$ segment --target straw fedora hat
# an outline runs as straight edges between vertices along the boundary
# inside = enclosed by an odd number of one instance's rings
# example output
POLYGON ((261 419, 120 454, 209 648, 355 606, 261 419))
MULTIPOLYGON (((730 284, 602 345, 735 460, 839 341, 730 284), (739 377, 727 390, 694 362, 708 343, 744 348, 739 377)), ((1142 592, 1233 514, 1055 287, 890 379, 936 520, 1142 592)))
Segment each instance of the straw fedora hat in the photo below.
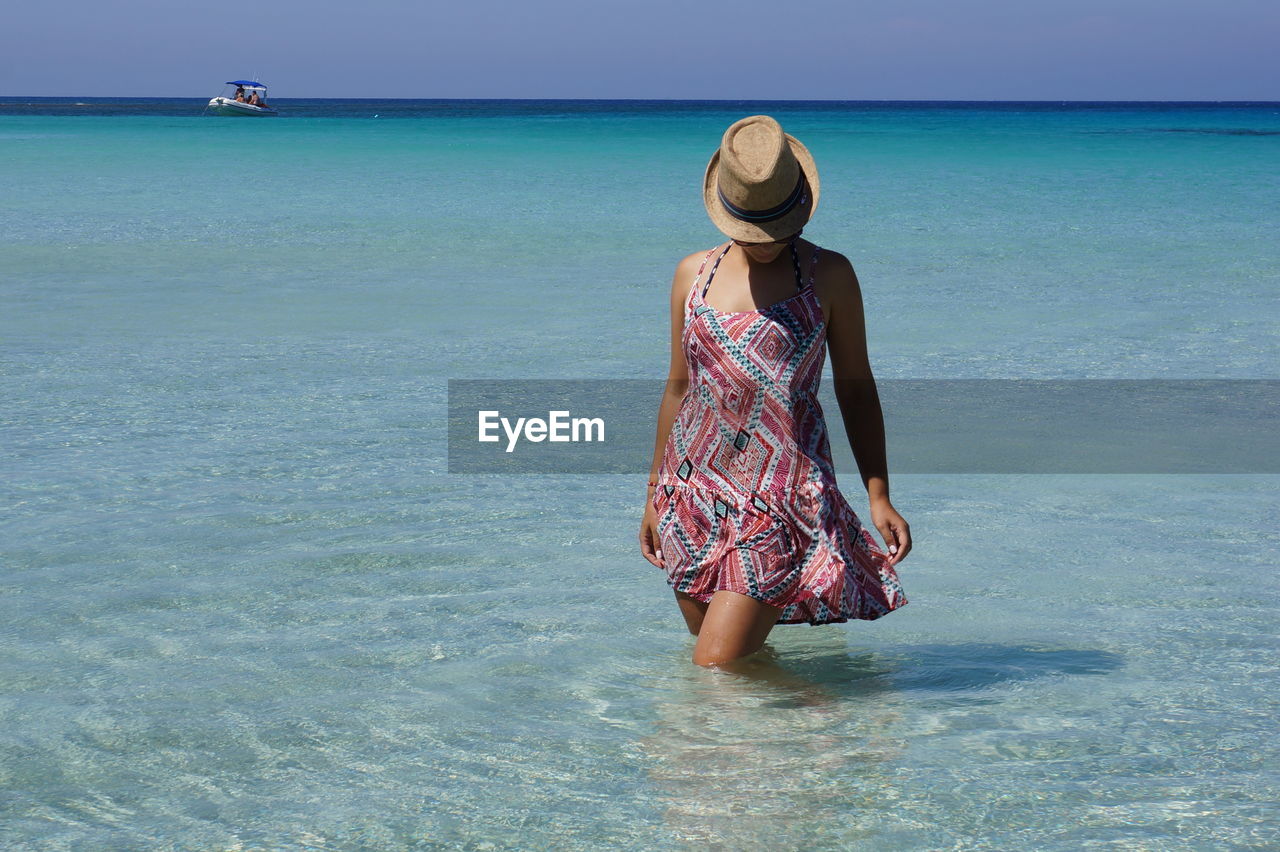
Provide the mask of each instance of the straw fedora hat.
POLYGON ((712 223, 729 237, 746 242, 765 242, 786 238, 800 231, 816 209, 820 187, 815 163, 808 149, 794 137, 786 133, 773 117, 755 114, 735 122, 725 132, 719 149, 711 157, 704 176, 704 202, 712 223))

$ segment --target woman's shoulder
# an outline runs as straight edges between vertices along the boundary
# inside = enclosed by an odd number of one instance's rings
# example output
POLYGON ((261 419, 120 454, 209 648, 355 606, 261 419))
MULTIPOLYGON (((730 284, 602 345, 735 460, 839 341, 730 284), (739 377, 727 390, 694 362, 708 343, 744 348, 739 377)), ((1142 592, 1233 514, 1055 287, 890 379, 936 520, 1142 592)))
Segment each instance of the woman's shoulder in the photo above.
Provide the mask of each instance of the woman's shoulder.
POLYGON ((801 239, 798 245, 799 253, 802 259, 807 255, 811 257, 816 255, 816 262, 820 271, 823 266, 834 268, 846 267, 851 265, 847 257, 839 251, 801 239))
POLYGON ((678 261, 675 272, 674 281, 678 287, 682 286, 686 291, 692 281, 718 247, 713 247, 709 249, 704 249, 693 252, 685 256, 678 261))
POLYGON ((717 246, 709 248, 697 250, 681 258, 677 265, 677 269, 691 269, 695 270, 711 255, 722 246, 717 246))
POLYGON ((813 286, 820 301, 824 303, 835 302, 843 302, 848 294, 858 292, 858 281, 851 262, 848 257, 839 251, 811 244, 810 254, 816 257, 813 286))
POLYGON ((690 253, 679 260, 676 266, 672 281, 672 296, 673 304, 684 304, 689 297, 695 277, 708 255, 706 249, 690 253))

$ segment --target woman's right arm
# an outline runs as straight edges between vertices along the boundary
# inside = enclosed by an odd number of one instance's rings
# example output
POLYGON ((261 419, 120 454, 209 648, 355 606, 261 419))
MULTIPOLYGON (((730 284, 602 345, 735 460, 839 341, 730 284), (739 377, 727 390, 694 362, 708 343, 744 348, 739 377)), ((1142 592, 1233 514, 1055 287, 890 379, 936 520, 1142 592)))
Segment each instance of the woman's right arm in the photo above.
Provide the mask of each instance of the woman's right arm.
MULTIPOLYGON (((689 376, 682 343, 686 303, 702 254, 697 252, 684 258, 677 266, 673 279, 670 297, 671 354, 669 372, 658 412, 655 443, 649 478, 650 483, 656 481, 667 441, 678 410, 689 385, 689 376)), ((656 514, 653 503, 655 485, 649 485, 640 533, 642 555, 653 565, 662 567, 662 555, 659 549, 656 514)))
POLYGON ((689 386, 688 368, 682 345, 686 302, 703 253, 699 252, 687 256, 678 263, 673 279, 670 296, 670 363, 668 375, 658 414, 655 444, 649 478, 651 482, 656 480, 667 440, 680 404, 689 386))

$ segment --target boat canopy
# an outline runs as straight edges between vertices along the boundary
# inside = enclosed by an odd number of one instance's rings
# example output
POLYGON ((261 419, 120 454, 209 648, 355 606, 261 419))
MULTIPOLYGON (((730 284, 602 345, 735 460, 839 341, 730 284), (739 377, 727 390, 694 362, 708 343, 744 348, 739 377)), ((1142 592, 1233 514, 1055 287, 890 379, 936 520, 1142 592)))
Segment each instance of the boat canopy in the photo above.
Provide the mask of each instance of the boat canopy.
POLYGON ((238 80, 234 81, 226 81, 225 85, 234 85, 249 89, 264 91, 266 90, 266 86, 257 81, 243 80, 238 80))

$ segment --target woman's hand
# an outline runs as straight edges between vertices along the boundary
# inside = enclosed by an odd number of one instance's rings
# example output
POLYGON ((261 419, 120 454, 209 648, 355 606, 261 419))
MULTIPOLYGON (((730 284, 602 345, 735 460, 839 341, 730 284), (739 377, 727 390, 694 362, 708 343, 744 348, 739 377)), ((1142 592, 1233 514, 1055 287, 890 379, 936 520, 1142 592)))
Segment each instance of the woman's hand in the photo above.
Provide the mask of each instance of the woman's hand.
POLYGON ((909 526, 905 520, 894 508, 888 499, 873 501, 870 507, 871 520, 880 533, 886 545, 889 555, 888 561, 890 566, 894 566, 910 552, 912 545, 909 526))
POLYGON ((663 568, 662 557, 657 530, 657 514, 652 502, 653 494, 650 490, 647 500, 639 536, 642 554, 649 562, 659 568, 663 568))

